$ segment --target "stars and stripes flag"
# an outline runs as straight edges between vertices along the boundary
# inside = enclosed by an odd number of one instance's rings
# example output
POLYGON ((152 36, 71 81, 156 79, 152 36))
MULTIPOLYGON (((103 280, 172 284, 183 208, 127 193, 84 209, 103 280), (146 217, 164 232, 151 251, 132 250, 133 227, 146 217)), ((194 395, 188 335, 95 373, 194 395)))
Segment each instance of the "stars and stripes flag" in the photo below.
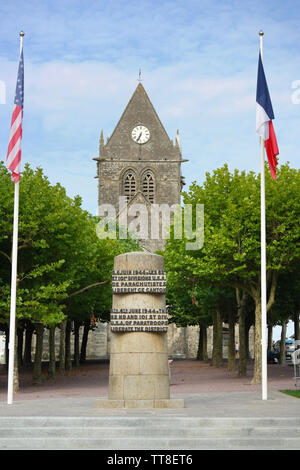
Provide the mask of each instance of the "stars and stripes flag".
POLYGON ((23 52, 23 48, 21 49, 20 58, 18 72, 16 89, 14 102, 14 106, 11 124, 9 142, 6 165, 8 169, 12 172, 12 178, 15 183, 19 182, 20 177, 21 165, 21 155, 22 133, 23 110, 24 94, 24 69, 23 52))
POLYGON ((271 101, 263 67, 261 55, 260 53, 259 56, 257 85, 256 106, 256 131, 264 141, 266 151, 268 159, 271 175, 274 180, 276 177, 276 166, 278 165, 277 156, 279 153, 276 137, 272 121, 274 119, 274 115, 271 101))

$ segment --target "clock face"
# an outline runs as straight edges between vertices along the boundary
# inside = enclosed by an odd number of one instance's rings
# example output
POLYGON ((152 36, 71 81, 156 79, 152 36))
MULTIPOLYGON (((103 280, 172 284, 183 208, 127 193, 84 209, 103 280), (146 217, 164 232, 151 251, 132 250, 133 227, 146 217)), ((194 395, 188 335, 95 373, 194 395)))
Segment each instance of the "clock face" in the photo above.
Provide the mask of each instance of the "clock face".
POLYGON ((133 128, 131 136, 134 141, 135 142, 139 144, 143 144, 147 142, 149 140, 150 136, 150 132, 146 127, 142 125, 139 125, 133 128))

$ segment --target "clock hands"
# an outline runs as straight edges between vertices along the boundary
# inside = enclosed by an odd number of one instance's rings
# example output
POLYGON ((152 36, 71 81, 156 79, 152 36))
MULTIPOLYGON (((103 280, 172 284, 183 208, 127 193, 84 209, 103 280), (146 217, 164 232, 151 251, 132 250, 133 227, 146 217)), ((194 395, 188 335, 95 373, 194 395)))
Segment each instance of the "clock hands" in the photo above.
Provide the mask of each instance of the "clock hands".
POLYGON ((146 143, 149 139, 150 137, 150 133, 148 129, 145 126, 141 125, 137 125, 132 131, 131 136, 134 142, 139 143, 137 144, 142 144, 146 143))

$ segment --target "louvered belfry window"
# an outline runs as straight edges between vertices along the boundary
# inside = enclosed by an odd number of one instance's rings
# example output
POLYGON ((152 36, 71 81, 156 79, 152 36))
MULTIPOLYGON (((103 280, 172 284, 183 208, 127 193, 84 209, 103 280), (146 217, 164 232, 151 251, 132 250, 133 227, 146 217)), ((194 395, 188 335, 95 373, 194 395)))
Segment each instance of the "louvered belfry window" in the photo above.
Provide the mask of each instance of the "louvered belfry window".
POLYGON ((129 202, 135 194, 136 192, 136 180, 134 172, 130 170, 125 173, 123 183, 124 194, 126 198, 126 201, 129 202))
POLYGON ((155 202, 154 201, 155 187, 154 174, 149 170, 144 173, 144 174, 142 178, 142 190, 144 195, 148 200, 151 203, 155 202))

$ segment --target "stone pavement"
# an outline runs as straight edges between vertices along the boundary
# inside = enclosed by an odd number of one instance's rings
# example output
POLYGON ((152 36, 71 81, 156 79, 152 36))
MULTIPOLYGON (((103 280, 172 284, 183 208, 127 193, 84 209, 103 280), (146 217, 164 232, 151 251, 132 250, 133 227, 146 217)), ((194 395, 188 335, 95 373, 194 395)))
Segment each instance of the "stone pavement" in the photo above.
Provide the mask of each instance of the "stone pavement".
POLYGON ((182 409, 95 409, 96 397, 78 398, 59 398, 16 401, 12 406, 0 402, 0 450, 54 450, 58 449, 71 450, 196 450, 204 449, 225 450, 231 449, 236 450, 283 450, 300 449, 300 414, 299 399, 276 392, 271 392, 267 401, 262 401, 259 392, 233 392, 225 394, 215 393, 189 394, 175 395, 184 399, 186 407, 182 409))
POLYGON ((207 417, 263 417, 267 418, 280 417, 300 417, 300 403, 299 399, 287 395, 280 392, 273 391, 268 394, 268 400, 262 401, 260 392, 247 392, 184 394, 177 394, 172 396, 176 398, 183 398, 185 402, 185 408, 181 409, 149 409, 145 410, 119 409, 97 409, 95 406, 96 397, 49 398, 45 399, 25 400, 21 400, 15 401, 13 405, 7 405, 6 402, 0 402, 0 416, 6 417, 13 416, 78 416, 82 417, 87 416, 102 416, 151 415, 159 416, 168 415, 207 417))
POLYGON ((73 372, 70 376, 58 377, 54 383, 45 379, 41 387, 33 387, 30 383, 30 374, 22 378, 22 389, 15 397, 14 405, 7 405, 5 375, 2 373, 2 392, 0 400, 0 449, 97 449, 116 450, 165 449, 169 450, 190 449, 300 449, 300 403, 299 399, 281 393, 277 390, 288 388, 293 390, 294 386, 290 367, 269 366, 269 392, 267 401, 261 400, 261 385, 251 385, 251 370, 247 378, 238 378, 236 372, 228 372, 225 367, 218 369, 197 361, 174 361, 174 366, 171 370, 172 377, 171 398, 184 398, 186 408, 180 409, 100 409, 95 406, 97 398, 105 398, 108 394, 108 364, 94 364, 73 372))
MULTIPOLYGON (((14 401, 75 397, 99 397, 108 395, 108 361, 90 361, 85 364, 72 369, 63 376, 57 375, 55 379, 48 379, 47 374, 47 364, 43 363, 43 383, 38 386, 32 385, 32 369, 22 369, 20 377, 20 391, 14 397, 14 401)), ((261 384, 252 385, 251 380, 253 373, 253 361, 249 361, 248 368, 248 373, 246 377, 238 377, 237 371, 228 371, 226 365, 220 368, 213 367, 203 361, 191 360, 174 360, 171 366, 171 395, 175 398, 182 394, 215 394, 221 391, 225 394, 233 392, 261 392, 261 384)), ((270 392, 286 389, 294 389, 293 372, 292 367, 287 365, 268 365, 268 388, 270 392)), ((0 365, 0 401, 6 402, 7 392, 7 373, 4 366, 0 365)))

